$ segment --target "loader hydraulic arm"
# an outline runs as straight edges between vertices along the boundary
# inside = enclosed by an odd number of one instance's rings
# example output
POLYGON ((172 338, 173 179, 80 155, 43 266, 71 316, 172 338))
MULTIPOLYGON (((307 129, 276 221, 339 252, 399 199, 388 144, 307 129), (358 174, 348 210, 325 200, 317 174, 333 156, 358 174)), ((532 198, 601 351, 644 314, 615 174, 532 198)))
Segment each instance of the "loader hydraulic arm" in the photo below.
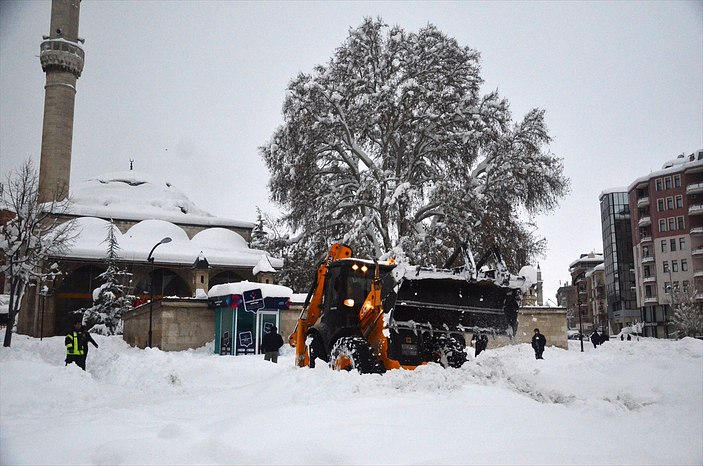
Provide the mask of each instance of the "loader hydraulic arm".
POLYGON ((329 252, 325 258, 318 267, 315 280, 310 290, 302 312, 294 330, 289 339, 290 344, 295 346, 296 350, 295 364, 299 367, 304 367, 309 365, 309 354, 306 343, 306 338, 309 328, 315 324, 321 315, 321 307, 323 295, 325 287, 325 281, 328 269, 331 262, 344 258, 348 258, 352 256, 352 249, 346 245, 335 243, 331 247, 329 252))

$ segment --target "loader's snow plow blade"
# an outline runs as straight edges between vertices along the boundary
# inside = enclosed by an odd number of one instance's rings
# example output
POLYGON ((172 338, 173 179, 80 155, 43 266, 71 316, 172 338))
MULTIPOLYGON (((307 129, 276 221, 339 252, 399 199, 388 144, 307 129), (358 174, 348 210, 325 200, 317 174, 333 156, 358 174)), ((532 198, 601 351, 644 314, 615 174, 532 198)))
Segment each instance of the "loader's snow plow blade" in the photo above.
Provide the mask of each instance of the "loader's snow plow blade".
POLYGON ((398 289, 397 296, 389 295, 384 307, 392 310, 388 324, 390 332, 389 356, 406 366, 418 365, 425 361, 437 359, 437 351, 444 351, 450 357, 465 346, 464 334, 480 332, 494 334, 513 335, 517 324, 518 299, 519 290, 507 287, 502 287, 490 281, 475 282, 453 279, 432 279, 425 278, 418 280, 404 280, 398 289), (394 298, 396 303, 390 304, 394 298))
POLYGON ((468 282, 464 280, 444 279, 425 279, 419 280, 404 280, 397 294, 393 319, 397 326, 422 329, 455 332, 476 332, 480 331, 501 334, 511 334, 515 329, 519 304, 514 289, 499 286, 490 281, 476 282, 468 282))

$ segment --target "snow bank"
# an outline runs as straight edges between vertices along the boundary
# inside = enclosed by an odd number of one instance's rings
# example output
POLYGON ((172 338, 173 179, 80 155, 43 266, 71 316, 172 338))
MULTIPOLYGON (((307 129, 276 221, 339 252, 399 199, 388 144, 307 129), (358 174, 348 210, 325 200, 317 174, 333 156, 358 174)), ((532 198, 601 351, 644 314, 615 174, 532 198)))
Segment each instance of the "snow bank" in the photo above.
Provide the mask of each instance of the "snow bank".
POLYGON ((154 349, 131 348, 117 337, 94 336, 101 347, 90 350, 86 372, 63 364, 63 338, 36 339, 15 335, 12 348, 0 348, 0 464, 699 464, 703 463, 703 342, 697 340, 667 341, 644 339, 629 342, 611 341, 581 354, 576 341, 571 352, 548 347, 544 360, 537 361, 527 344, 488 350, 459 369, 443 369, 433 363, 413 371, 394 370, 382 376, 335 372, 321 364, 315 369, 294 369, 292 350, 286 345, 277 365, 265 362, 261 356, 222 357, 212 354, 212 344, 197 350, 167 353, 154 349))

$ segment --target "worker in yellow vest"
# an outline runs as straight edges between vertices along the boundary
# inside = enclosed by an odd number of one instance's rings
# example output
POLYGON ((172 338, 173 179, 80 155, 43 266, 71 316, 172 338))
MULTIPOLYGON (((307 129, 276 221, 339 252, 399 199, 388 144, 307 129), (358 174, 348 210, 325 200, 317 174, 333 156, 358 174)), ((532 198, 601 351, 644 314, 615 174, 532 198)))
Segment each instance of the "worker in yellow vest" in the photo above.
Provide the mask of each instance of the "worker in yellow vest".
POLYGON ((97 349, 98 346, 91 336, 82 329, 82 318, 78 316, 74 319, 73 331, 66 335, 65 341, 66 351, 66 364, 75 363, 84 370, 86 369, 86 357, 88 350, 87 346, 90 341, 97 349))

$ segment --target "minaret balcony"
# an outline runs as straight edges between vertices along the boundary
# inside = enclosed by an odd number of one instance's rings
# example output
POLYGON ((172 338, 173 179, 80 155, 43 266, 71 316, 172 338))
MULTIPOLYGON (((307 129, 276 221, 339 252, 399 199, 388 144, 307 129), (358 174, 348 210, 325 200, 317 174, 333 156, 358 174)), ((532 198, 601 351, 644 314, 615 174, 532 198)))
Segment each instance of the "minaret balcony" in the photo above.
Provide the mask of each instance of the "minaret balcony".
POLYGON ((76 43, 60 38, 55 39, 48 39, 42 42, 40 48, 40 61, 42 68, 45 72, 53 68, 61 68, 73 73, 77 78, 80 77, 84 64, 85 54, 81 46, 76 43))

